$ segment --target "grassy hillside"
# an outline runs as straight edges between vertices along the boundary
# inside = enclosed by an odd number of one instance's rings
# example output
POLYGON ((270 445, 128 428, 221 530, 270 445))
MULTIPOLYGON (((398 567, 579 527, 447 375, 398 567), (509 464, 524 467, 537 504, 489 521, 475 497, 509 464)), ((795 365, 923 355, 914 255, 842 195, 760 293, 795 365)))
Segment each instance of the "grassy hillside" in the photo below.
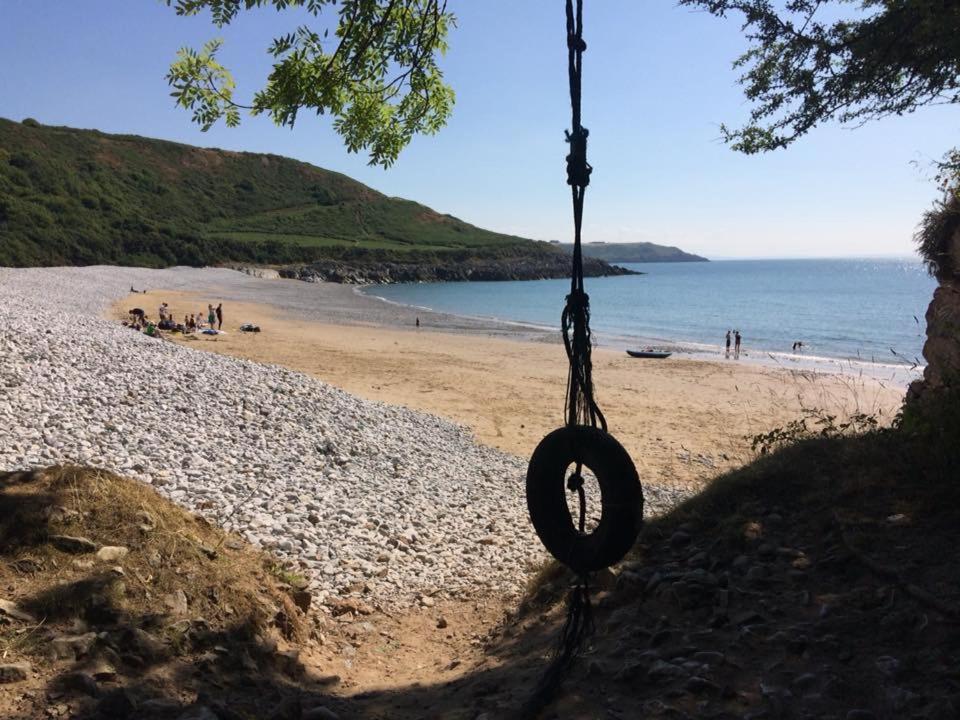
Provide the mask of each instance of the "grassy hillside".
POLYGON ((540 255, 559 251, 545 244, 483 230, 414 202, 385 196, 343 175, 284 157, 209 149, 127 135, 109 135, 97 131, 43 126, 29 119, 21 123, 0 119, 0 265, 121 264, 156 266, 242 261, 268 263, 306 262, 359 249, 385 251, 390 255, 412 250, 425 254, 467 250, 482 255, 540 255))
MULTIPOLYGON (((705 262, 707 258, 685 252, 674 246, 666 246, 647 242, 625 243, 597 243, 584 243, 583 248, 584 256, 598 259, 611 263, 676 262, 705 262)), ((566 244, 560 246, 568 252, 572 250, 572 245, 566 244)))

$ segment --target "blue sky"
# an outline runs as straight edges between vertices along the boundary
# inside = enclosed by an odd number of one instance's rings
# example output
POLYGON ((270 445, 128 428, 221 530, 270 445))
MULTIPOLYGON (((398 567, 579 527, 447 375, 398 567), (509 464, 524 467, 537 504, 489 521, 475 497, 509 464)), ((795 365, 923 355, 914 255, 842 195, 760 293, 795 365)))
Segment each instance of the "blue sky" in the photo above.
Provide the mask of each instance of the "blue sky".
MULTIPOLYGON (((296 13, 261 10, 243 14, 232 26, 218 31, 204 17, 180 18, 158 0, 0 0, 0 116, 149 136, 208 146, 283 154, 346 173, 390 195, 411 198, 484 227, 540 239, 570 240, 571 212, 565 179, 563 130, 570 125, 562 0, 450 0, 459 24, 442 67, 458 95, 453 120, 439 136, 417 138, 390 170, 367 167, 365 157, 347 154, 326 118, 303 113, 295 129, 278 128, 265 118, 245 118, 240 129, 218 127, 205 134, 191 124, 188 113, 174 107, 163 76, 178 47, 216 37, 226 39, 221 58, 236 74, 241 102, 262 82, 270 68, 266 49, 272 37, 293 29, 303 18, 296 13)), ((712 257, 783 257, 911 254, 913 230, 922 212, 938 197, 928 165, 955 142, 956 110, 942 106, 852 130, 826 125, 780 153, 748 157, 734 153, 718 141, 720 123, 736 124, 748 110, 730 63, 745 47, 737 23, 678 7, 669 0, 586 0, 584 123, 591 131, 590 160, 595 169, 587 197, 585 240, 663 242, 712 257)))

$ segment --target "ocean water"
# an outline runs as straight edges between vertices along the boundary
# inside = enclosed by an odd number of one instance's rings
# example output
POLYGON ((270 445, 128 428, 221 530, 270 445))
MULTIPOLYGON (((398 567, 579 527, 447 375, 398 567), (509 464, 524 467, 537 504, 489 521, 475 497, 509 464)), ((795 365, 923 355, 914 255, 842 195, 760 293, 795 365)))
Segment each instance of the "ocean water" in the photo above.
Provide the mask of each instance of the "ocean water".
MULTIPOLYGON (((878 259, 727 260, 704 263, 658 263, 625 265, 645 275, 585 279, 591 305, 591 323, 600 345, 610 347, 663 347, 707 354, 721 350, 726 329, 740 329, 745 354, 793 357, 792 344, 800 340, 805 345, 800 357, 898 365, 924 364, 922 354, 925 329, 924 314, 936 284, 918 259, 878 259)), ((570 280, 434 283, 373 286, 364 291, 387 300, 453 314, 520 322, 547 328, 557 328, 570 280)))

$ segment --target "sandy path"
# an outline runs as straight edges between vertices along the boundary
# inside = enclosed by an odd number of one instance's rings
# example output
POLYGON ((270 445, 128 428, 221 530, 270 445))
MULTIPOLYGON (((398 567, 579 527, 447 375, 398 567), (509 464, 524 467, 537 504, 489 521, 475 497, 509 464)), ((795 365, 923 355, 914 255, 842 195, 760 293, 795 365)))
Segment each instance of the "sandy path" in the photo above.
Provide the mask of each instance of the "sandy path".
MULTIPOLYGON (((226 307, 225 336, 168 336, 192 347, 285 366, 306 372, 358 396, 435 413, 470 426, 482 442, 527 457, 546 433, 562 423, 567 363, 561 345, 436 331, 327 324, 299 319, 270 305, 230 302, 226 307), (246 321, 262 326, 261 334, 239 333, 238 327, 246 321)), ((593 355, 598 399, 612 430, 634 458, 643 479, 696 487, 720 471, 742 465, 752 456, 747 438, 797 418, 804 408, 819 408, 841 416, 854 412, 878 413, 890 420, 902 400, 902 392, 868 379, 787 370, 734 361, 711 362, 687 359, 652 361, 635 360, 612 350, 597 349, 593 355)), ((168 301, 176 318, 205 306, 216 294, 214 288, 198 288, 196 293, 157 290, 135 297, 147 309, 168 301)), ((127 300, 114 308, 119 318, 129 305, 127 300)))

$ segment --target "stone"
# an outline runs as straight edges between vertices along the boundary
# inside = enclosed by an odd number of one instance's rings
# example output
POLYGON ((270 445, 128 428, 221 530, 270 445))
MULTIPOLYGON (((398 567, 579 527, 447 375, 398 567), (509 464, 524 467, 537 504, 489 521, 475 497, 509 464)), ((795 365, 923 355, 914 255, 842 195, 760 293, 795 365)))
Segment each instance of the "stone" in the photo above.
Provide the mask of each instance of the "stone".
POLYGON ((707 651, 695 652, 692 659, 699 663, 716 666, 719 666, 723 664, 725 660, 725 656, 723 652, 707 651))
POLYGON ((340 720, 340 716, 336 713, 325 706, 316 706, 305 711, 301 716, 301 720, 340 720))
POLYGON ((441 616, 437 621, 437 628, 444 629, 448 627, 448 623, 445 617, 441 616))
POLYGON ((166 595, 163 600, 164 604, 172 614, 179 616, 187 615, 188 609, 188 600, 185 593, 182 589, 178 589, 173 593, 166 595))
POLYGON ((103 562, 116 562, 123 559, 129 552, 128 548, 121 546, 105 546, 96 551, 96 555, 97 559, 103 562))
POLYGON ((30 664, 26 662, 21 662, 17 663, 0 664, 0 684, 19 682, 27 680, 32 669, 30 664))
POLYGON ((89 674, 85 672, 72 672, 61 676, 60 682, 62 687, 69 692, 80 693, 92 697, 97 697, 100 693, 100 689, 95 679, 89 674))
POLYGON ((37 622, 35 618, 21 609, 16 603, 4 599, 0 599, 0 614, 20 621, 34 624, 37 622))
POLYGON ((327 605, 330 609, 333 616, 336 617, 350 613, 362 615, 370 615, 375 612, 373 608, 359 599, 353 598, 346 598, 328 601, 327 605))
POLYGON ((125 688, 117 688, 103 695, 97 707, 100 717, 107 718, 111 720, 127 720, 135 717, 136 704, 134 694, 125 688))
POLYGON ((96 551, 97 545, 87 538, 64 535, 51 535, 47 538, 51 544, 58 549, 65 552, 77 554, 81 554, 90 553, 96 551))
POLYGON ((661 660, 657 660, 651 665, 647 671, 648 678, 652 681, 658 681, 687 676, 686 670, 674 664, 661 660))
POLYGON ((195 704, 181 714, 177 716, 177 720, 219 720, 218 715, 206 705, 199 704, 195 704))
POLYGON ((295 605, 304 613, 308 612, 312 601, 312 595, 308 590, 298 589, 291 592, 291 597, 295 605))
POLYGON ((97 634, 94 632, 89 632, 81 635, 69 636, 63 636, 55 638, 50 642, 50 653, 53 659, 63 659, 74 660, 88 655, 93 646, 97 641, 97 634))
POLYGON ((713 682, 702 677, 696 676, 691 676, 685 684, 685 689, 689 692, 698 695, 719 695, 721 690, 720 686, 713 682))

